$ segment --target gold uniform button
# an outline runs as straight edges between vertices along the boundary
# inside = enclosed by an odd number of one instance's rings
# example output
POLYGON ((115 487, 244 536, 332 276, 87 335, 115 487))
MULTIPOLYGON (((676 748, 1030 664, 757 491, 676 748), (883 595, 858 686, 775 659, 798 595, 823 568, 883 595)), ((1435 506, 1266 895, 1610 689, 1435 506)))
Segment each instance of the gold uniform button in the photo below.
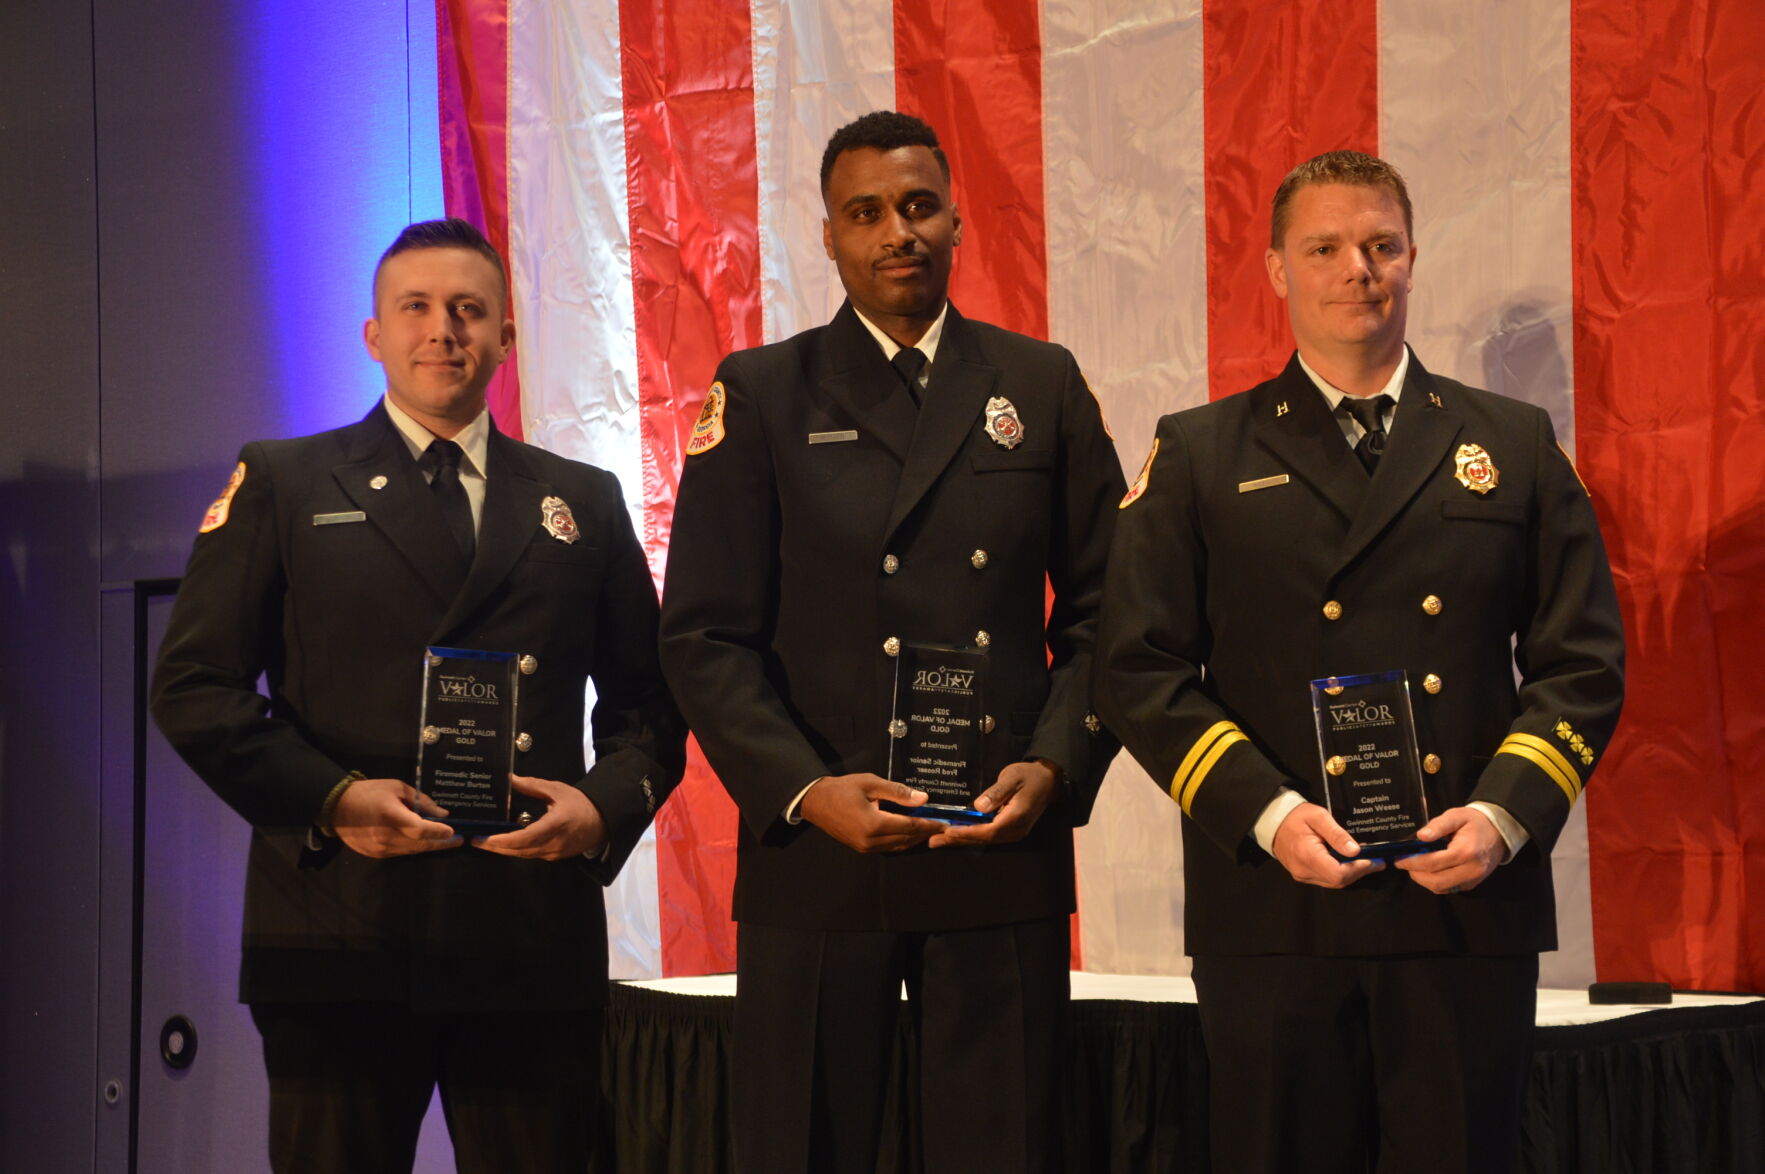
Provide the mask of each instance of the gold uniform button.
POLYGON ((1443 687, 1443 683, 1440 677, 1432 673, 1425 675, 1422 683, 1424 690, 1430 694, 1438 694, 1443 687))
POLYGON ((893 738, 902 738, 906 736, 908 730, 907 723, 902 719, 897 718, 890 721, 888 728, 889 735, 893 738))
POLYGON ((1347 767, 1346 760, 1340 755, 1330 757, 1325 764, 1327 771, 1334 776, 1339 776, 1345 773, 1347 767))
POLYGON ((1343 607, 1339 601, 1331 600, 1324 605, 1322 611, 1327 620, 1334 621, 1340 619, 1344 611, 1343 607))
POLYGON ((1439 615, 1442 610, 1442 601, 1437 595, 1429 594, 1422 602, 1421 606, 1425 613, 1431 616, 1439 615))
POLYGON ((1098 716, 1094 713, 1087 713, 1083 720, 1083 726, 1090 734, 1098 734, 1102 728, 1102 724, 1098 716))
POLYGON ((531 735, 525 731, 517 735, 515 742, 516 747, 519 751, 524 752, 531 750, 534 741, 531 735))
POLYGON ((977 570, 984 569, 987 565, 989 560, 989 556, 987 551, 983 549, 977 549, 971 554, 970 561, 972 566, 977 570))
POLYGON ((987 714, 982 717, 980 725, 983 734, 989 734, 995 729, 995 721, 991 714, 987 714))
POLYGON ((991 640, 990 634, 985 630, 978 630, 975 636, 975 643, 977 647, 986 648, 990 646, 991 640))
POLYGON ((536 657, 529 654, 520 656, 518 663, 519 672, 524 675, 532 675, 538 670, 538 662, 536 657))
POLYGON ((1430 774, 1438 773, 1442 765, 1442 760, 1438 755, 1431 753, 1424 757, 1422 764, 1425 771, 1430 774))
POLYGON ((883 649, 888 656, 893 657, 898 655, 901 645, 899 638, 895 636, 890 636, 883 643, 883 649))
POLYGON ((885 573, 891 575, 896 573, 899 569, 900 561, 898 557, 892 553, 885 556, 882 566, 885 573))

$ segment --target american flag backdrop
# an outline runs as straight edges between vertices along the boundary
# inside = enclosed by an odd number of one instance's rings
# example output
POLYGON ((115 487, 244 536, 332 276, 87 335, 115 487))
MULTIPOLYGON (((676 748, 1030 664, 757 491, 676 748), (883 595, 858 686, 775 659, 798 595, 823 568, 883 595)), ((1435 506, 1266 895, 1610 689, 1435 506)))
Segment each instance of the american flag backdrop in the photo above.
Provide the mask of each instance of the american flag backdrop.
MULTIPOLYGON (((441 145, 448 212, 479 222, 511 261, 519 345, 491 397, 504 430, 618 473, 660 584, 684 442, 719 356, 825 322, 842 296, 821 242, 818 160, 829 133, 865 110, 893 107, 926 117, 944 139, 966 228, 952 289, 964 314, 1067 344, 1102 402, 1129 475, 1140 467, 1158 415, 1238 391, 1276 372, 1292 343, 1263 269, 1269 195, 1292 165, 1326 148, 1355 147, 1391 159, 1411 183, 1419 250, 1409 338, 1430 370, 1546 406, 1594 498, 1614 563, 1630 644, 1628 703, 1621 731, 1555 853, 1563 951, 1544 960, 1547 986, 1646 977, 1703 989, 1765 989, 1765 194, 1765 7, 1753 0, 465 0, 438 0, 441 145)), ((688 775, 610 897, 616 975, 681 975, 733 969, 734 809, 696 752, 688 775)), ((1093 971, 1185 973, 1178 808, 1124 756, 1111 772, 1091 826, 1079 831, 1078 961, 1093 971)))

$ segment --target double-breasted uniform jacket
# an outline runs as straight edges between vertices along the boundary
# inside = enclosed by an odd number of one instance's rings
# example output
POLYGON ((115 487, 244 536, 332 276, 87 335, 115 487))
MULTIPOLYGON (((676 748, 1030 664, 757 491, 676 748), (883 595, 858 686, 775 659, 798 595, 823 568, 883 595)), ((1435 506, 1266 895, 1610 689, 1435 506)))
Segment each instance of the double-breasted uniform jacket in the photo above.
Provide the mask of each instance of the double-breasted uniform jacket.
POLYGON ((1183 809, 1187 944, 1190 953, 1367 956, 1428 952, 1514 954, 1555 948, 1549 850, 1609 741, 1621 709, 1623 641, 1618 606, 1591 502, 1541 409, 1429 374, 1412 355, 1385 453, 1369 481, 1324 399, 1294 359, 1280 375, 1246 393, 1161 419, 1142 483, 1124 504, 1112 556, 1099 650, 1098 705, 1107 723, 1183 809), (1324 803, 1309 680, 1396 669, 1407 670, 1431 811, 1483 800, 1505 808, 1531 836, 1524 849, 1471 892, 1438 898, 1392 868, 1336 892, 1296 883, 1251 837, 1254 822, 1283 784, 1324 803), (1469 444, 1487 451, 1493 476, 1469 462, 1463 484, 1458 459, 1469 444))
POLYGON ((707 448, 685 458, 664 594, 662 662, 689 723, 741 813, 734 912, 739 920, 798 929, 938 931, 1058 915, 1073 908, 1071 827, 1083 821, 1117 743, 1089 717, 1090 660, 1109 537, 1123 476, 1096 402, 1066 349, 948 313, 923 402, 918 410, 849 303, 826 326, 724 359, 711 395, 726 402, 707 448), (1065 792, 1024 841, 1010 845, 861 856, 806 822, 792 826, 782 816, 801 789, 820 775, 885 771, 895 663, 885 644, 889 639, 966 647, 986 642, 990 664, 985 703, 995 722, 984 748, 988 783, 1009 762, 1044 757, 1066 771, 1065 792), (985 408, 993 396, 1008 399, 1022 427, 1022 443, 1008 449, 987 435, 985 408))
POLYGON ((246 1002, 375 999, 435 1010, 594 1006, 605 1000, 606 946, 601 886, 614 874, 683 770, 684 728, 659 675, 653 637, 657 606, 652 582, 613 475, 491 432, 476 557, 468 572, 408 448, 381 405, 357 424, 304 438, 250 443, 240 453, 243 474, 224 524, 198 536, 170 621, 153 686, 152 713, 170 741, 203 780, 252 824, 240 996, 246 1002), (328 840, 318 852, 306 847, 321 804, 346 771, 411 780, 417 752, 423 651, 428 644, 516 652, 537 661, 520 682, 519 722, 533 744, 515 757, 517 772, 576 784, 605 818, 611 846, 599 862, 518 860, 466 847, 386 860, 369 859, 328 840), (542 499, 566 503, 580 537, 567 543, 542 527, 542 499), (592 677, 594 768, 584 771, 584 687, 592 677), (260 674, 267 676, 268 698, 254 691, 260 674))

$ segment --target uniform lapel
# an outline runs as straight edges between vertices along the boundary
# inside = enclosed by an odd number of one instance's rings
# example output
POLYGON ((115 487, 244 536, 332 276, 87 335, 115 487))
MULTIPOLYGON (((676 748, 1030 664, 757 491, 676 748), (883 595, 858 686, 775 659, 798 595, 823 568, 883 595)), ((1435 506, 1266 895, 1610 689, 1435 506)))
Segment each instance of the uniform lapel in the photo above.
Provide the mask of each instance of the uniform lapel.
POLYGON ((382 405, 377 405, 350 433, 345 462, 334 467, 332 475, 347 496, 389 540, 443 605, 454 599, 466 577, 454 538, 430 495, 428 485, 382 405), (372 487, 376 478, 384 478, 379 489, 372 487))
POLYGON ((520 445, 502 435, 492 423, 488 446, 485 495, 473 566, 436 632, 436 640, 442 639, 474 611, 507 576, 528 546, 543 519, 541 501, 552 492, 549 484, 541 480, 520 445))
POLYGON ((1461 420, 1413 353, 1391 429, 1389 444, 1377 467, 1361 510, 1356 515, 1339 557, 1338 570, 1350 564, 1403 510, 1434 474, 1461 428, 1461 420))
POLYGON ((1296 353, 1282 373, 1273 381, 1249 392, 1255 399, 1252 409, 1257 428, 1256 440, 1329 501, 1349 523, 1358 516, 1370 483, 1324 397, 1300 366, 1296 353))
POLYGON ((998 380, 998 369, 983 362, 975 349, 966 322, 951 305, 946 319, 903 473, 897 486, 885 534, 890 537, 935 483, 972 433, 998 380))
POLYGON ((848 303, 844 305, 827 328, 824 368, 818 379, 821 390, 844 408, 863 434, 872 435, 900 461, 906 462, 916 428, 916 411, 896 372, 883 357, 882 351, 848 303))

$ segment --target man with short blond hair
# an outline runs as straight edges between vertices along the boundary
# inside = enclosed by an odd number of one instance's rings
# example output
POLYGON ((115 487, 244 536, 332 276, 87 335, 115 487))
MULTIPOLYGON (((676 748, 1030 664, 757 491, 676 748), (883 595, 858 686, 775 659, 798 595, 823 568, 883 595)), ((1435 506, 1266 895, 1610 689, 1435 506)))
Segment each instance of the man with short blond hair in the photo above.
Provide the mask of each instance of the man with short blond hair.
POLYGON ((1340 150, 1300 164, 1275 194, 1266 266, 1274 293, 1285 301, 1297 351, 1281 375, 1244 393, 1160 420, 1151 454, 1123 504, 1112 553, 1098 649, 1097 703, 1106 723, 1183 809, 1186 932, 1210 1063, 1214 1168, 1235 1171, 1431 1171, 1485 1174, 1514 1169, 1533 1022, 1538 951, 1556 948, 1549 850, 1613 732, 1622 700, 1623 634, 1593 508, 1543 410, 1428 373, 1404 342, 1416 252, 1407 189, 1388 162, 1340 150), (1414 700, 1417 775, 1424 780, 1429 815, 1410 846, 1366 852, 1327 805, 1309 682, 1395 672, 1414 700))

